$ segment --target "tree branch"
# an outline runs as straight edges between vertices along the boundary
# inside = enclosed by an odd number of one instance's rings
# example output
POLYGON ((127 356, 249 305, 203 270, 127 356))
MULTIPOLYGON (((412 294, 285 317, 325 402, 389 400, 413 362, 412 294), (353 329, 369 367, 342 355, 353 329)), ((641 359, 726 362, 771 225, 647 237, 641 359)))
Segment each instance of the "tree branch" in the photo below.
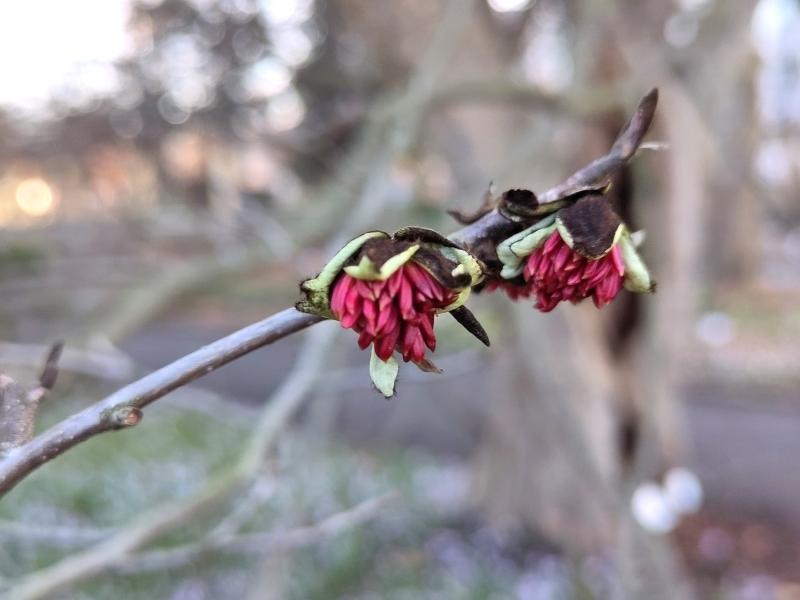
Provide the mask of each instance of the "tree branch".
POLYGON ((0 452, 10 450, 27 442, 32 437, 36 418, 41 400, 54 385, 58 374, 58 362, 63 346, 63 342, 57 342, 51 346, 43 366, 38 382, 30 388, 21 385, 5 374, 0 373, 0 452))
MULTIPOLYGON (((125 387, 92 406, 66 419, 22 446, 11 450, 0 462, 0 494, 4 494, 39 466, 89 438, 103 432, 136 425, 141 420, 141 409, 170 392, 254 350, 319 322, 322 318, 298 312, 294 309, 287 309, 258 323, 251 325, 194 352, 125 387)), ((657 100, 657 90, 652 90, 640 102, 634 115, 620 134, 609 153, 576 172, 561 183, 539 195, 539 204, 557 202, 575 188, 601 182, 631 159, 635 153, 652 121, 657 100)), ((481 259, 490 259, 495 247, 494 241, 509 236, 522 227, 493 209, 476 221, 451 235, 451 239, 471 250, 481 259)))
POLYGON ((264 320, 246 327, 198 350, 122 388, 103 400, 64 420, 20 447, 10 449, 0 463, 0 494, 12 489, 19 481, 41 465, 89 438, 104 432, 137 425, 141 418, 141 409, 172 391, 246 354, 307 327, 323 319, 288 308, 264 320))
POLYGON ((167 549, 150 551, 110 566, 115 573, 130 574, 178 568, 195 563, 215 553, 260 554, 291 551, 327 540, 374 518, 381 512, 386 505, 398 498, 393 492, 366 500, 347 510, 334 514, 315 524, 278 533, 271 531, 262 531, 250 533, 226 532, 220 535, 212 535, 196 543, 167 549))
POLYGON ((507 78, 484 79, 476 80, 462 80, 447 84, 438 90, 434 97, 434 106, 439 107, 469 104, 502 104, 524 108, 535 108, 546 111, 555 111, 579 118, 590 118, 619 107, 622 91, 616 84, 603 87, 595 86, 591 88, 572 91, 568 94, 551 92, 531 84, 507 78))

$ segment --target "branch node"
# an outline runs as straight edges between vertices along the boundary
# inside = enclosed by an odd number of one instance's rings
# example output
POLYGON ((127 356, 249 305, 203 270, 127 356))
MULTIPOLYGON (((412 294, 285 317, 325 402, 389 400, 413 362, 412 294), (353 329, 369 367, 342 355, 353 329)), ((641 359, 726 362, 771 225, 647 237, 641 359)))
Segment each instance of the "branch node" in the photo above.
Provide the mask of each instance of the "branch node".
POLYGON ((132 406, 122 406, 112 410, 107 417, 113 427, 119 429, 132 427, 137 425, 141 421, 143 414, 139 408, 132 406))
POLYGON ((498 199, 494 197, 494 185, 491 181, 482 197, 480 206, 473 213, 465 212, 459 209, 448 209, 446 212, 457 221, 463 225, 474 223, 496 207, 498 199))

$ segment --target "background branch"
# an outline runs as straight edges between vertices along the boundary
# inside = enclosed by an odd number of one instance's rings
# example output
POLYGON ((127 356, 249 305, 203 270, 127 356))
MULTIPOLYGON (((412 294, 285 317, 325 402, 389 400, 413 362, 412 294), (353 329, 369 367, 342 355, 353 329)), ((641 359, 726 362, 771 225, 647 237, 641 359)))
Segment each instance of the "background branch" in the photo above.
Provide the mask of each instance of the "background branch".
POLYGON ((27 442, 33 435, 35 420, 41 400, 54 385, 56 381, 58 373, 57 365, 63 345, 62 341, 52 345, 45 360, 38 382, 32 388, 21 385, 5 374, 0 374, 0 451, 7 451, 27 442))
POLYGON ((179 568, 190 564, 194 564, 215 553, 260 554, 291 551, 324 541, 375 518, 391 502, 399 497, 393 493, 388 493, 375 498, 368 499, 349 509, 330 516, 316 524, 283 532, 262 531, 249 533, 229 532, 209 536, 197 543, 161 550, 155 550, 117 564, 113 569, 117 573, 128 574, 179 568))

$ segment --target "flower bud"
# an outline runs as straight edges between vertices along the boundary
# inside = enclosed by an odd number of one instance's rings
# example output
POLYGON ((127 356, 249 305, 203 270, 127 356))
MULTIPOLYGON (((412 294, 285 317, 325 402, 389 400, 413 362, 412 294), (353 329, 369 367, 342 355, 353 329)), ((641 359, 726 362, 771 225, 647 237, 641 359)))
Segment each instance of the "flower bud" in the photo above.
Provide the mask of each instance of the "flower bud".
POLYGON ((438 372, 437 368, 426 357, 426 350, 435 351, 434 317, 439 313, 452 312, 457 320, 488 346, 488 339, 482 327, 464 305, 472 287, 483 280, 482 264, 469 253, 434 231, 418 228, 405 228, 391 236, 382 232, 369 232, 348 243, 328 264, 316 278, 304 282, 301 286, 307 298, 296 306, 299 310, 339 320, 343 327, 352 329, 359 334, 358 344, 361 349, 372 346, 370 373, 377 388, 387 397, 392 396, 398 369, 393 352, 398 351, 405 362, 414 362, 422 370, 438 372))
POLYGON ((647 269, 636 251, 629 232, 603 195, 591 193, 579 199, 502 242, 496 250, 502 265, 501 281, 489 282, 487 290, 502 288, 513 299, 535 295, 537 308, 544 312, 551 311, 561 300, 577 303, 590 296, 598 309, 612 301, 623 287, 635 292, 652 292, 654 285, 647 269))

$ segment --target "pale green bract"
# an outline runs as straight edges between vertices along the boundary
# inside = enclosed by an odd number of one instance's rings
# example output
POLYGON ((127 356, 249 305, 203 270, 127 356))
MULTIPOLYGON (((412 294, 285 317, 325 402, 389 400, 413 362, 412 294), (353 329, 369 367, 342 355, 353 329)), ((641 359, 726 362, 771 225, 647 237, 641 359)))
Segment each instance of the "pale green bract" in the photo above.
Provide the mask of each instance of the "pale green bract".
POLYGON ((512 279, 522 273, 525 258, 534 252, 556 228, 555 215, 549 215, 530 227, 504 240, 497 248, 498 257, 503 264, 501 275, 504 279, 512 279))
POLYGON ((652 292, 654 288, 654 284, 647 268, 638 253, 631 237, 631 234, 626 230, 620 238, 619 244, 623 260, 625 267, 625 271, 623 284, 626 289, 632 292, 643 293, 652 292))
POLYGON ((438 251, 447 259, 459 264, 451 273, 455 277, 467 273, 470 277, 470 284, 460 290, 455 301, 449 305, 437 311, 438 313, 449 312, 458 308, 464 304, 470 295, 472 286, 476 285, 482 281, 484 276, 483 270, 480 263, 473 255, 466 251, 461 249, 443 246, 438 251))
POLYGON ((358 264, 344 267, 344 271, 349 275, 359 280, 374 281, 383 281, 387 279, 397 271, 401 267, 410 260, 420 247, 419 245, 413 245, 404 251, 387 259, 379 269, 367 256, 363 256, 358 264))
POLYGON ((393 397, 396 379, 399 371, 399 366, 393 355, 386 361, 381 360, 376 353, 373 345, 371 353, 369 369, 370 376, 372 381, 378 390, 387 398, 393 397))
POLYGON ((322 271, 317 277, 304 281, 301 287, 306 293, 306 299, 297 304, 297 308, 304 312, 331 319, 336 319, 330 309, 329 291, 334 281, 346 263, 363 245, 369 239, 380 237, 390 237, 385 232, 374 231, 365 233, 347 243, 325 266, 322 271))

